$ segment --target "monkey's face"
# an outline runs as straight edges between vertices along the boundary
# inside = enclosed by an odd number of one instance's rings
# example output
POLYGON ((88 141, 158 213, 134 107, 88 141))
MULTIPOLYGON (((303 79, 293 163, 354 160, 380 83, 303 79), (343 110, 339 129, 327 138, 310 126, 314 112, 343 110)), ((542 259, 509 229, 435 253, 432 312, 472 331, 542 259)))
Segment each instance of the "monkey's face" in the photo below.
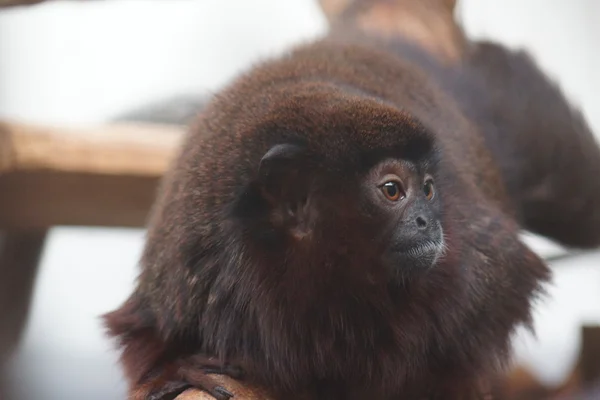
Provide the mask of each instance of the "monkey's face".
POLYGON ((372 214, 380 227, 379 240, 385 242, 384 259, 396 273, 401 273, 425 270, 434 265, 444 251, 444 240, 441 219, 441 207, 436 185, 433 176, 422 167, 406 160, 396 159, 387 159, 378 163, 367 173, 362 182, 362 189, 372 210, 372 214))
POLYGON ((441 200, 429 163, 380 155, 363 162, 361 166, 342 163, 331 169, 331 160, 315 160, 305 148, 291 144, 279 144, 270 148, 262 158, 259 169, 259 195, 267 206, 263 216, 271 238, 275 238, 277 245, 292 251, 296 259, 301 255, 307 257, 303 264, 326 264, 345 272, 352 265, 360 265, 349 273, 355 273, 363 268, 379 271, 378 275, 394 280, 400 278, 404 280, 409 274, 427 270, 435 264, 444 251, 444 238, 441 217, 441 200))

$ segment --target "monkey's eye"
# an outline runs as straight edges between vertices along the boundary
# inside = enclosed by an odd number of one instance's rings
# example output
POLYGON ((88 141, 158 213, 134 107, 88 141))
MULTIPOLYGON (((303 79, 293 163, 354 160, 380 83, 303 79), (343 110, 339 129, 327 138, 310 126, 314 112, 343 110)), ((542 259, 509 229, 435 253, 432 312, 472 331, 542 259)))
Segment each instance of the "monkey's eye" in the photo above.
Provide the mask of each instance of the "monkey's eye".
POLYGON ((429 179, 425 181, 423 188, 423 190, 427 199, 428 200, 432 200, 435 194, 435 191, 433 181, 429 179))
POLYGON ((400 184, 394 181, 388 181, 381 186, 381 190, 386 198, 391 201, 397 201, 405 197, 405 195, 400 184))

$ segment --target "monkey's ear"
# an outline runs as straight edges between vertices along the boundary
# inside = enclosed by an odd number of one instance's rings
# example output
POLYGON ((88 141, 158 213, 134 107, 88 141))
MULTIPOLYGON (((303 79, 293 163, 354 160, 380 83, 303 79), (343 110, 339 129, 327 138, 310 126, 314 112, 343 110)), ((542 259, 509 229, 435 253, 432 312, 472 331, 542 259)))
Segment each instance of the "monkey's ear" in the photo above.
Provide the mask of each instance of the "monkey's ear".
POLYGON ((308 183, 310 174, 306 156, 306 151, 303 147, 293 144, 277 144, 270 148, 261 159, 258 170, 258 181, 260 185, 263 196, 271 203, 279 203, 283 201, 297 201, 306 197, 308 189, 308 183))

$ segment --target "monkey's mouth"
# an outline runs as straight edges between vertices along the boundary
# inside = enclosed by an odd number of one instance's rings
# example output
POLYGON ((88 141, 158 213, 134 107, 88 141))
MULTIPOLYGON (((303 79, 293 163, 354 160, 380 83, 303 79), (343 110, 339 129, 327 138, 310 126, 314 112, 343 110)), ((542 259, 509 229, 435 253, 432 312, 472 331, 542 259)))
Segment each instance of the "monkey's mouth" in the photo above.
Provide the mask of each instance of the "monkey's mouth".
POLYGON ((442 254, 444 250, 444 244, 443 239, 436 241, 430 241, 412 248, 405 252, 407 256, 415 258, 428 257, 432 257, 439 258, 442 254))
POLYGON ((394 258, 398 267, 404 269, 428 269, 434 266, 444 253, 445 251, 445 244, 441 234, 439 239, 422 242, 410 247, 397 248, 394 252, 394 258))

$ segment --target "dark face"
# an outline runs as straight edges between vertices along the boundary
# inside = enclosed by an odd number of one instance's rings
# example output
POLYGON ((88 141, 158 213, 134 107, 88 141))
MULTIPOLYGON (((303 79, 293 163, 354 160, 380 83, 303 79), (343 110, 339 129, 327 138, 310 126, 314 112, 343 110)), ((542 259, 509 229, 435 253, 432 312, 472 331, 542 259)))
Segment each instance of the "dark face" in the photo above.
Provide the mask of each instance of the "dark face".
POLYGON ((261 196, 268 202, 266 218, 268 225, 277 230, 266 229, 280 237, 288 236, 293 240, 287 244, 293 246, 295 242, 303 242, 302 249, 308 243, 333 256, 342 248, 348 249, 338 260, 342 263, 363 261, 374 262, 373 257, 380 259, 393 277, 412 272, 425 271, 436 263, 444 251, 444 238, 441 220, 441 206, 434 179, 425 166, 405 160, 395 159, 386 159, 377 163, 357 180, 348 179, 348 167, 341 173, 311 167, 307 161, 305 149, 294 145, 285 144, 274 146, 263 157, 259 170, 261 196), (353 202, 359 192, 360 204, 353 202), (343 182, 352 182, 349 186, 343 182))
POLYGON ((385 241, 387 249, 383 259, 394 269, 399 268, 401 272, 415 270, 425 270, 434 265, 444 251, 444 240, 441 222, 440 205, 435 183, 432 176, 426 172, 421 171, 415 164, 402 160, 388 159, 378 164, 369 171, 363 181, 363 189, 374 213, 383 226, 381 240, 385 241))

